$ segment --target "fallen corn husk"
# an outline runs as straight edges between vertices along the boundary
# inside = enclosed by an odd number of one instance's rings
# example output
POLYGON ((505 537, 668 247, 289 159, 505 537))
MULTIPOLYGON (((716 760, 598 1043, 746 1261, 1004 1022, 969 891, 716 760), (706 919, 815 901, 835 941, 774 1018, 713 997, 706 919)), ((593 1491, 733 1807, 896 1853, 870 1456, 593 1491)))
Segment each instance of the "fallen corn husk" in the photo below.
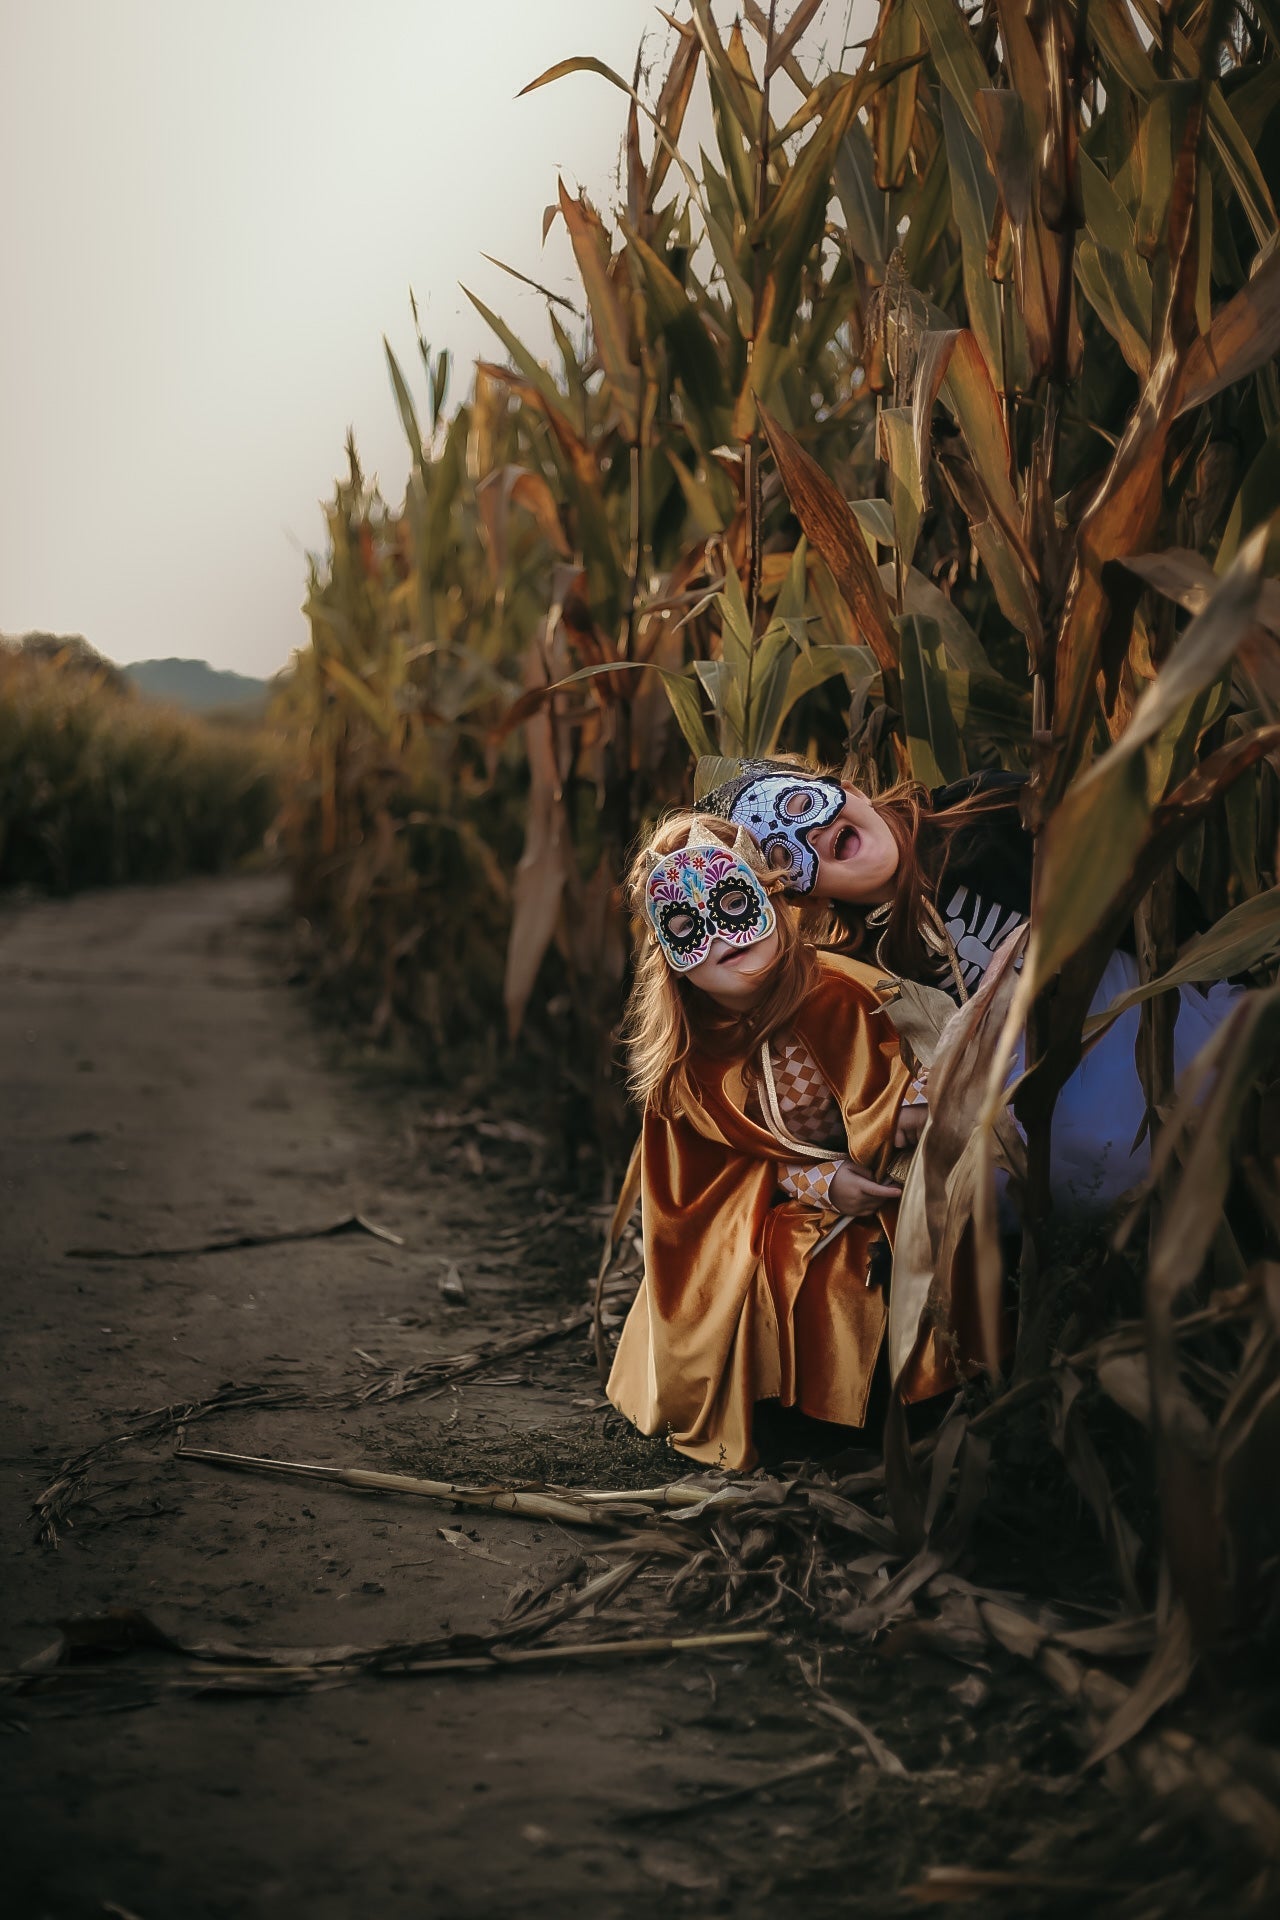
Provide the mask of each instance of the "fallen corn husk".
POLYGON ((708 1503, 727 1504, 759 1491, 732 1485, 712 1490, 675 1484, 639 1490, 564 1489, 541 1486, 501 1485, 471 1488, 444 1481, 360 1468, 304 1463, 189 1446, 180 1441, 174 1457, 235 1470, 269 1473, 329 1481, 363 1491, 398 1493, 469 1508, 504 1512, 580 1526, 609 1528, 612 1524, 658 1508, 696 1510, 708 1503))
MULTIPOLYGON (((288 1692, 350 1683, 363 1676, 390 1679, 441 1673, 480 1673, 567 1661, 610 1660, 729 1651, 768 1644, 773 1636, 764 1629, 587 1640, 531 1646, 519 1644, 521 1637, 561 1624, 570 1609, 557 1606, 539 1620, 413 1643, 391 1642, 368 1646, 254 1647, 232 1643, 187 1641, 175 1638, 139 1609, 119 1609, 109 1614, 64 1622, 60 1639, 13 1672, 0 1673, 0 1689, 40 1697, 116 1684, 140 1685, 152 1696, 167 1692, 288 1692), (149 1656, 151 1664, 121 1669, 137 1653, 149 1656), (176 1668, 154 1663, 158 1654, 183 1662, 176 1668)), ((607 1579, 618 1585, 616 1569, 607 1579)))

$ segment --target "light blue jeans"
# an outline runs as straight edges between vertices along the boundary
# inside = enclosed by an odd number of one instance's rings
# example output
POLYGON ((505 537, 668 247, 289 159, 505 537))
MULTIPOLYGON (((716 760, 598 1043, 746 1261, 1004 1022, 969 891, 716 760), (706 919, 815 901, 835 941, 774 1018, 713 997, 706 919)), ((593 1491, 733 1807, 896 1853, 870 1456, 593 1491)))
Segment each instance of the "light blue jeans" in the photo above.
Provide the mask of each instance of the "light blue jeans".
MULTIPOLYGON (((1150 1136, 1134 1145, 1146 1108, 1135 1056, 1141 1009, 1133 1006, 1089 1050, 1063 1088, 1055 1109, 1052 1131, 1052 1194, 1055 1207, 1067 1218, 1107 1213, 1146 1176, 1150 1165, 1150 1136)), ((1174 1033, 1175 1076, 1179 1079, 1237 1002, 1243 989, 1215 982, 1205 988, 1186 986, 1179 990, 1179 1011, 1174 1033)), ((1111 956, 1090 1008, 1091 1015, 1102 1012, 1119 995, 1139 983, 1138 965, 1133 957, 1119 951, 1111 956)), ((1023 1069, 1020 1047, 1016 1071, 1023 1069)))

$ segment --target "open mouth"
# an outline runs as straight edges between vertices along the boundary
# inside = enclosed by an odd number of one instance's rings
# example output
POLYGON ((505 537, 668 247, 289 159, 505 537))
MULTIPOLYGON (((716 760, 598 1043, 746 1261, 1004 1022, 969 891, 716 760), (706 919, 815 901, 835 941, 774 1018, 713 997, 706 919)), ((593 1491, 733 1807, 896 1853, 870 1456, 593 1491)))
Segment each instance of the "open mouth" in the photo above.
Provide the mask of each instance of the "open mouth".
POLYGON ((861 847, 861 837, 857 830, 850 825, 842 824, 838 828, 831 845, 830 857, 835 861, 839 861, 853 858, 861 847))

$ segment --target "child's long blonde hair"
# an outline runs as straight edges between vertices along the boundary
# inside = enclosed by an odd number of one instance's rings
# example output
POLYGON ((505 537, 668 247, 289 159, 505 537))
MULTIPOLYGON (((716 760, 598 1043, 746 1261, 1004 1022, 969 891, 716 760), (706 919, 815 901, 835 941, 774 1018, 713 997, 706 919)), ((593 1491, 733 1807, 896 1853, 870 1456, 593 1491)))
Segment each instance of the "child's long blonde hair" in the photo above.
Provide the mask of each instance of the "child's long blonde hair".
POLYGON ((654 830, 634 860, 628 876, 628 895, 637 937, 637 964, 624 1025, 629 1061, 629 1085, 637 1100, 668 1118, 697 1094, 691 1058, 696 1050, 724 1059, 740 1060, 750 1081, 761 1044, 788 1023, 814 985, 817 969, 815 949, 801 929, 801 912, 784 896, 782 875, 757 874, 774 903, 780 952, 765 992, 757 1005, 739 1015, 728 1011, 668 966, 645 909, 645 888, 655 860, 683 848, 694 825, 710 833, 732 849, 739 829, 712 816, 681 812, 667 816, 654 830))

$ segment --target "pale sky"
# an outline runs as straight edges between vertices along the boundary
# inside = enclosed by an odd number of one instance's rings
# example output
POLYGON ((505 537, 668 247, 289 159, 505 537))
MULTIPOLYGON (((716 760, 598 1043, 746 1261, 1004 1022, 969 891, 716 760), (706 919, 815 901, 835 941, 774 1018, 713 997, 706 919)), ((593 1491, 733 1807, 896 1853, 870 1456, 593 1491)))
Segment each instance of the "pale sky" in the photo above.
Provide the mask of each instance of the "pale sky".
MULTIPOLYGON (((265 676, 304 641, 305 550, 324 541, 319 502, 330 493, 348 425, 389 500, 400 501, 408 458, 382 360, 385 331, 407 371, 419 369, 407 299, 413 286, 428 341, 455 351, 454 401, 468 390, 474 358, 503 352, 458 288, 462 280, 532 343, 545 339, 544 302, 486 262, 485 251, 572 295, 571 261, 560 225, 542 249, 541 211, 554 198, 557 172, 606 206, 614 200, 626 100, 597 77, 573 76, 517 102, 519 88, 562 57, 590 52, 630 77, 640 38, 660 61, 671 36, 650 0, 81 0, 0 0, 5 56, 0 72, 0 247, 0 632, 76 632, 116 661, 177 654, 265 676)), ((838 53, 849 0, 828 0, 808 40, 838 53)))

